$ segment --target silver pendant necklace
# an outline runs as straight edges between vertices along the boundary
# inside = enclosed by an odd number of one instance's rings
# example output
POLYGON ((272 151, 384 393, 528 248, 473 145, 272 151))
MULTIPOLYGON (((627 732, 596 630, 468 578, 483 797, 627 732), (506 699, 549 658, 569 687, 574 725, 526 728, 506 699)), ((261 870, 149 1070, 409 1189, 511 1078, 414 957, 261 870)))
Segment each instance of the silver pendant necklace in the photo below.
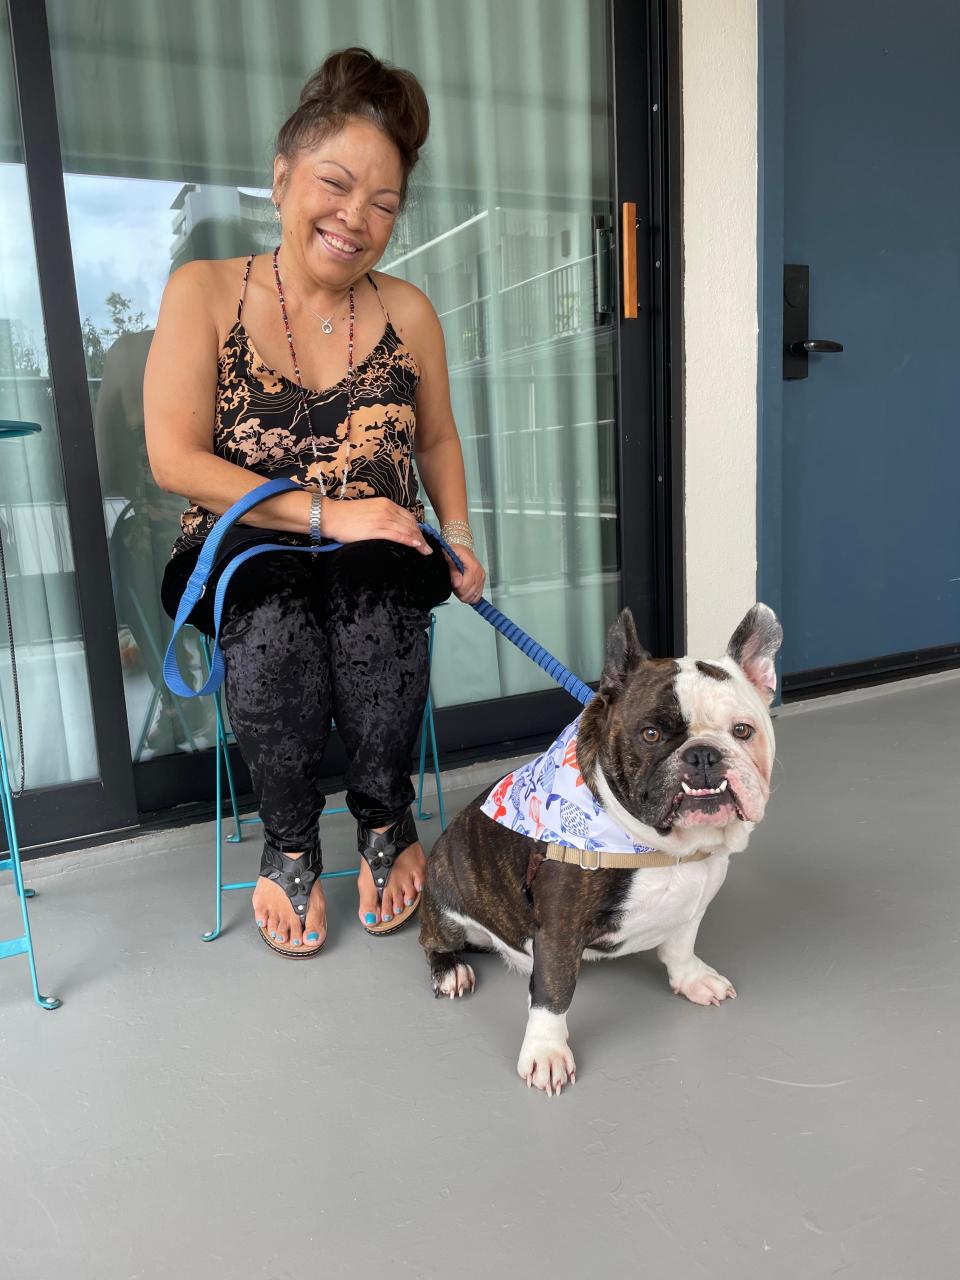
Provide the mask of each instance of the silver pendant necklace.
MULTIPOLYGON (((306 308, 314 318, 321 322, 321 332, 325 335, 331 335, 334 331, 334 327, 333 320, 337 310, 328 317, 323 317, 312 308, 302 295, 298 295, 306 308)), ((297 294, 296 290, 292 291, 297 294)))
MULTIPOLYGON (((334 307, 329 316, 321 316, 319 311, 314 311, 301 292, 300 300, 314 319, 320 321, 320 333, 328 334, 332 334, 334 329, 333 318, 337 313, 337 307, 334 307)), ((297 294, 297 289, 293 289, 293 293, 297 294)), ((340 298, 340 302, 343 302, 343 298, 340 298)), ((352 295, 353 290, 351 286, 351 293, 352 295)))
POLYGON ((334 313, 329 317, 325 318, 315 312, 302 297, 301 299, 311 315, 321 322, 321 330, 323 334, 328 335, 334 332, 333 317, 334 313))

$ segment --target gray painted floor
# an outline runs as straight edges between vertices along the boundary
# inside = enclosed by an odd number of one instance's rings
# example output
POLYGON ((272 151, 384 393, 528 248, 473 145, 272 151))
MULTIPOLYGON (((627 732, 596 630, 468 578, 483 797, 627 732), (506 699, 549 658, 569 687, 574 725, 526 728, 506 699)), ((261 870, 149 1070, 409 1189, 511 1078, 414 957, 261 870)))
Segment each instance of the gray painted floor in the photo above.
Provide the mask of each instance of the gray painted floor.
MULTIPOLYGON (((431 999, 415 932, 375 941, 357 927, 351 881, 331 883, 332 933, 324 956, 296 964, 270 954, 255 935, 242 894, 228 899, 229 932, 210 946, 198 941, 211 913, 206 828, 30 866, 42 985, 65 1000, 60 1012, 42 1013, 28 999, 23 959, 0 963, 0 1275, 21 1280, 284 1280, 288 1277, 661 1277, 923 1280, 960 1274, 956 1227, 959 1039, 956 1012, 960 896, 956 804, 960 678, 946 677, 789 712, 779 717, 778 791, 749 851, 739 856, 703 927, 699 952, 737 984, 739 1000, 704 1010, 672 996, 650 955, 586 968, 570 1016, 579 1082, 557 1100, 526 1090, 513 1072, 527 1008, 525 982, 492 957, 478 957, 478 993, 461 1003, 431 999)), ((342 818, 327 823, 328 864, 341 863, 352 841, 342 818)), ((0 937, 17 931, 8 876, 0 888, 0 937)), ((237 873, 253 872, 256 837, 230 853, 237 873)))

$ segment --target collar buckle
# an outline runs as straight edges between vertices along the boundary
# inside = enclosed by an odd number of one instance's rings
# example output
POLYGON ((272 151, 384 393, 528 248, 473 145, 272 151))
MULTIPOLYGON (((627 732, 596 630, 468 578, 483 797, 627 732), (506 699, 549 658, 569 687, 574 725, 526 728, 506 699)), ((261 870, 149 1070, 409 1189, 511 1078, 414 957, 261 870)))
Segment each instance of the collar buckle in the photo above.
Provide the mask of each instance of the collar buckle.
POLYGON ((580 851, 579 866, 581 870, 590 871, 596 871, 601 869, 602 855, 600 850, 589 851, 584 849, 580 851), (592 852, 595 856, 596 860, 593 865, 585 864, 584 859, 584 854, 592 852))

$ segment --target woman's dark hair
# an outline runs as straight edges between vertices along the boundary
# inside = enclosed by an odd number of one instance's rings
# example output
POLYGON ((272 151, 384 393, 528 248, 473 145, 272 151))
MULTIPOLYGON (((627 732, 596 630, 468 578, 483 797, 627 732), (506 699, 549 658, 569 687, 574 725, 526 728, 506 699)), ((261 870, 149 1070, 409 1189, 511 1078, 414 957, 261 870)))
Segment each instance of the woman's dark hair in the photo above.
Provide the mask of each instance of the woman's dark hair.
POLYGON ((297 108, 279 130, 275 151, 290 163, 299 151, 314 146, 343 127, 349 117, 357 116, 372 120, 397 147, 402 165, 401 207, 406 199, 408 179, 417 162, 429 130, 429 108, 423 88, 414 74, 378 59, 369 51, 357 46, 331 53, 303 87, 297 108))

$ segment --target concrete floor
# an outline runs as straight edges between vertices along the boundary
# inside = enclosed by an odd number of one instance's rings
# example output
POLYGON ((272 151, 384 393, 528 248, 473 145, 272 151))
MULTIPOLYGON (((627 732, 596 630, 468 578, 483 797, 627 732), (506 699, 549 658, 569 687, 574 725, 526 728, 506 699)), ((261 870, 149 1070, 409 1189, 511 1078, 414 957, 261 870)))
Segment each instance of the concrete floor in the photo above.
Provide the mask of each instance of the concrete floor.
MULTIPOLYGON (((65 1000, 60 1012, 41 1013, 28 998, 23 959, 0 964, 0 1276, 29 1280, 285 1280, 289 1277, 560 1278, 585 1275, 778 1280, 938 1280, 960 1274, 954 1214, 957 1199, 960 897, 956 803, 960 677, 947 675, 782 713, 777 793, 749 851, 739 856, 702 929, 700 953, 736 983, 740 998, 716 1010, 673 998, 652 955, 586 967, 570 1016, 578 1084, 553 1101, 526 1089, 513 1073, 527 1008, 525 982, 493 957, 478 957, 478 993, 461 1003, 431 999, 415 931, 376 941, 358 929, 351 881, 331 882, 331 934, 325 955, 310 963, 287 963, 262 947, 240 893, 228 898, 229 931, 213 945, 198 940, 210 917, 210 857, 205 828, 30 865, 42 985, 65 1000)), ((327 864, 342 866, 352 838, 342 818, 326 824, 327 864)), ((0 890, 0 937, 17 931, 8 876, 0 890)), ((253 872, 255 835, 230 857, 238 874, 253 872)))

